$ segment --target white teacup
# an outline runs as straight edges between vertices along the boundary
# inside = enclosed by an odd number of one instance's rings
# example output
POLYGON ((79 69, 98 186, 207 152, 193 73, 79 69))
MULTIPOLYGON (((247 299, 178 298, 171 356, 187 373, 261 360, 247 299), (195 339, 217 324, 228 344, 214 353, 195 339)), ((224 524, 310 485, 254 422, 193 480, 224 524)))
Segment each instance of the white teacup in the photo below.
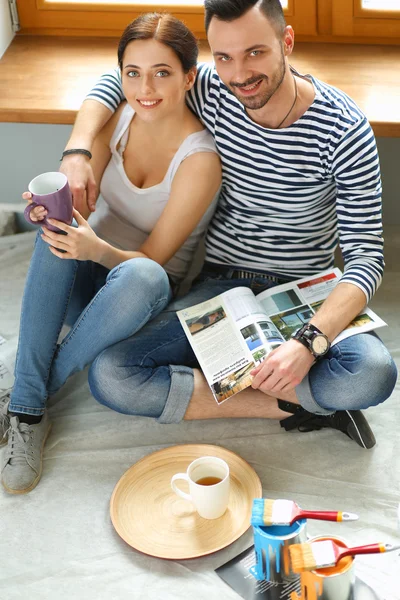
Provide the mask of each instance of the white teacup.
POLYGON ((225 512, 228 506, 230 485, 229 472, 229 466, 225 461, 216 457, 206 456, 194 460, 189 466, 186 473, 178 473, 173 476, 171 480, 171 486, 174 492, 181 497, 192 502, 198 513, 202 517, 206 519, 216 519, 222 516, 225 512), (174 482, 181 479, 188 481, 190 494, 183 492, 174 482))

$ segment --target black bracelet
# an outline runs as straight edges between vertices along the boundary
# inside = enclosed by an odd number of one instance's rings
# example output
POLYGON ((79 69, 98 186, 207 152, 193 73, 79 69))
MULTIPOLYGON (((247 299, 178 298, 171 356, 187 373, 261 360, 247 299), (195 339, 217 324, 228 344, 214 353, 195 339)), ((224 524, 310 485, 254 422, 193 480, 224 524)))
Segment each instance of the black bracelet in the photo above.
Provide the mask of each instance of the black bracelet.
POLYGON ((61 162, 65 156, 73 154, 82 154, 86 156, 90 159, 92 158, 92 155, 90 151, 85 149, 68 149, 70 150, 65 150, 62 154, 60 161, 61 162))

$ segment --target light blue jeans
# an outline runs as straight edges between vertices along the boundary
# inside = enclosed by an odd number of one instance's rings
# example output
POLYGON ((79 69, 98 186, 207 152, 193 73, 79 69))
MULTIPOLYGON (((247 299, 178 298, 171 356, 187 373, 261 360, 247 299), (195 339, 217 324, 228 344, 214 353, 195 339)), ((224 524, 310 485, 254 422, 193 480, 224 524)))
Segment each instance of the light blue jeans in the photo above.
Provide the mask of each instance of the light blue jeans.
MULTIPOLYGON (((116 411, 131 415, 153 417, 162 423, 176 423, 183 419, 194 389, 193 370, 199 365, 176 315, 177 310, 200 303, 234 287, 241 286, 250 287, 256 294, 283 281, 272 282, 263 278, 243 279, 229 279, 229 271, 219 277, 204 269, 188 295, 173 302, 137 334, 107 349, 96 358, 89 371, 89 384, 93 395, 101 403, 116 411)), ((336 410, 353 409, 364 409, 383 402, 392 393, 397 377, 396 367, 388 351, 380 339, 373 333, 355 335, 333 346, 327 355, 315 364, 296 390, 301 405, 310 412, 317 414, 330 414, 336 410)))
POLYGON ((137 258, 126 261, 111 270, 90 261, 83 261, 60 259, 51 253, 48 246, 38 233, 26 281, 22 305, 19 339, 15 370, 15 380, 9 407, 9 411, 35 415, 43 414, 47 398, 61 388, 70 375, 82 369, 106 348, 134 334, 161 311, 173 297, 167 274, 159 264, 149 259, 137 258), (72 327, 59 345, 57 343, 64 322, 72 327))

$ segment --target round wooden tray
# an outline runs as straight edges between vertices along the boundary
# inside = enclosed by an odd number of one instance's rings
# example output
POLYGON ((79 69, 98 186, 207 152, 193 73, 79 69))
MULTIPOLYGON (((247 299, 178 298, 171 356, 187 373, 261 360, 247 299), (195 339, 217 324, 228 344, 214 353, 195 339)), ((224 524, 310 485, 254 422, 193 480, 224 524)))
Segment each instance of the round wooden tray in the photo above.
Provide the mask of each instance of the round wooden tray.
MULTIPOLYGON (((253 498, 262 496, 262 488, 260 480, 253 468, 237 454, 221 447, 212 445, 195 444, 173 446, 153 453, 145 457, 128 469, 118 482, 112 494, 110 505, 111 520, 117 532, 125 542, 143 553, 160 558, 178 560, 200 557, 220 550, 238 539, 250 526, 253 498), (179 472, 185 472, 190 462, 202 456, 216 456, 226 461, 230 467, 231 483, 229 504, 226 513, 218 519, 207 520, 200 517, 190 502, 180 498, 172 491, 170 483, 172 475, 179 472)), ((188 491, 187 482, 178 482, 184 491, 188 491)))

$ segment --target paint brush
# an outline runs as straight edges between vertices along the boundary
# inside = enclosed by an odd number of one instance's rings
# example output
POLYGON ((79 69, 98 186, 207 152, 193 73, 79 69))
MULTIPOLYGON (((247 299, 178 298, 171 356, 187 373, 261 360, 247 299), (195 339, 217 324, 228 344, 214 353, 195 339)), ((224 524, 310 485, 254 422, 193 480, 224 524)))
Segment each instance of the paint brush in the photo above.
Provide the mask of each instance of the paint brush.
POLYGON ((281 499, 276 500, 255 498, 253 502, 251 522, 252 526, 290 525, 300 519, 314 519, 328 521, 354 521, 358 519, 358 515, 349 512, 333 511, 310 511, 301 509, 295 502, 281 499))
POLYGON ((296 544, 289 546, 290 559, 293 572, 297 573, 335 566, 343 557, 365 554, 371 554, 388 552, 400 549, 400 545, 396 545, 379 543, 350 548, 346 548, 338 545, 332 540, 318 541, 300 544, 296 544))

